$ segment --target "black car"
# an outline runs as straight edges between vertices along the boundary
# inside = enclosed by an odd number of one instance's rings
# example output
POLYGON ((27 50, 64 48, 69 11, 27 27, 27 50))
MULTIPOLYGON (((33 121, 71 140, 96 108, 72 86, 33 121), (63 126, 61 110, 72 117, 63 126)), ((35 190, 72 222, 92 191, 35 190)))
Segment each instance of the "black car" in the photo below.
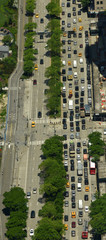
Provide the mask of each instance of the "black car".
POLYGON ((81 143, 79 142, 77 142, 77 147, 81 147, 81 143))
POLYGON ((66 172, 68 172, 68 166, 64 166, 66 172))
POLYGON ((73 165, 74 165, 74 160, 70 160, 70 164, 73 165))
POLYGON ((62 49, 62 53, 66 54, 64 53, 66 53, 66 49, 62 49))
POLYGON ((81 8, 81 4, 78 4, 78 8, 81 8))
POLYGON ((63 134, 64 140, 67 140, 67 135, 65 134, 64 136, 63 134))
POLYGON ((72 208, 76 208, 76 203, 73 203, 72 201, 72 208))
POLYGON ((83 103, 84 102, 84 98, 80 98, 80 102, 83 103))
POLYGON ((72 110, 70 110, 70 116, 73 115, 74 115, 74 111, 72 110))
POLYGON ((62 11, 62 15, 65 15, 65 11, 62 11))
POLYGON ((79 113, 79 106, 76 106, 75 108, 75 112, 78 113, 79 113))
POLYGON ((63 129, 67 129, 67 124, 63 124, 63 129))
POLYGON ((77 50, 74 50, 73 53, 76 54, 77 54, 77 50))
POLYGON ((66 118, 67 118, 67 112, 63 112, 63 117, 66 118))
POLYGON ((82 125, 82 130, 85 130, 85 125, 82 125))
MULTIPOLYGON (((62 44, 65 45, 65 40, 62 40, 62 44)), ((62 30, 64 29, 61 30, 64 31, 66 29, 62 30)))
POLYGON ((67 7, 70 7, 70 3, 67 3, 67 7))
POLYGON ((35 218, 35 211, 33 209, 31 212, 31 218, 35 218))
POLYGON ((76 151, 77 154, 80 154, 80 148, 77 148, 76 151))
MULTIPOLYGON (((60 29, 64 32, 65 31, 65 27, 63 27, 60 29)), ((65 43, 65 40, 61 40, 64 41, 65 43)), ((64 42, 63 45, 65 45, 64 42)))
POLYGON ((40 59, 40 64, 43 64, 44 63, 43 59, 40 59))
POLYGON ((76 11, 76 7, 74 7, 73 6, 72 11, 76 11))
POLYGON ((75 196, 72 196, 71 201, 74 202, 75 202, 75 196))
POLYGON ((84 182, 86 186, 87 185, 89 184, 89 183, 88 179, 86 178, 84 182))
POLYGON ((80 38, 82 38, 82 33, 79 33, 78 36, 80 38))
POLYGON ((68 54, 68 58, 71 58, 71 54, 68 54))
POLYGON ((76 12, 73 12, 73 16, 76 16, 76 12))
POLYGON ((64 69, 62 69, 62 74, 66 74, 66 70, 64 69))
POLYGON ((70 18, 71 17, 71 13, 68 13, 67 16, 68 17, 70 18))
POLYGON ((80 132, 80 127, 76 127, 76 132, 80 132))
POLYGON ((79 211, 79 217, 83 217, 83 211, 79 211))
POLYGON ((76 119, 79 119, 79 113, 76 113, 75 116, 76 119))
POLYGON ((89 199, 88 195, 84 195, 84 200, 86 201, 90 200, 89 199))
POLYGON ((88 31, 85 31, 85 37, 88 37, 88 31))
POLYGON ((71 38, 71 31, 68 31, 68 38, 71 38))
MULTIPOLYGON (((77 37, 77 33, 75 31, 73 34, 74 39, 75 38, 77 37)), ((76 16, 76 14, 77 13, 73 12, 73 16, 76 16)))
POLYGON ((75 86, 75 91, 79 91, 79 86, 75 86))
POLYGON ((68 221, 68 215, 65 215, 64 217, 64 221, 68 221))
POLYGON ((68 148, 68 144, 66 142, 64 145, 64 149, 67 149, 68 148))
POLYGON ((62 122, 64 124, 66 124, 66 119, 63 119, 62 122))
POLYGON ((83 154, 87 154, 87 149, 83 149, 83 154))
POLYGON ((66 76, 63 76, 63 81, 66 81, 66 76))
POLYGON ((82 124, 85 124, 85 119, 82 119, 82 124))
POLYGON ((70 116, 70 121, 73 121, 73 115, 70 116))
POLYGON ((65 98, 63 98, 63 103, 67 103, 67 99, 65 98))
POLYGON ((71 190, 75 190, 75 184, 71 184, 71 190))
POLYGON ((79 126, 79 121, 76 121, 76 126, 79 126))
POLYGON ((62 97, 66 98, 64 97, 66 97, 66 93, 64 91, 62 94, 62 97))
POLYGON ((71 178, 71 182, 75 182, 75 176, 72 176, 71 178))
POLYGON ((84 167, 87 167, 88 165, 87 161, 84 161, 84 167))
POLYGON ((81 11, 78 11, 78 15, 81 15, 81 11))
POLYGON ((71 40, 68 40, 68 44, 71 44, 71 40))
POLYGON ((63 25, 65 25, 65 21, 63 19, 62 24, 63 25))
POLYGON ((79 98, 79 92, 75 92, 75 98, 79 98))
POLYGON ((72 122, 70 122, 70 127, 74 127, 74 123, 72 122))
POLYGON ((39 110, 38 114, 38 118, 41 118, 42 116, 42 114, 39 110))
POLYGON ((75 99, 75 104, 79 104, 79 99, 75 99))
POLYGON ((64 194, 65 197, 69 197, 69 192, 67 191, 65 191, 64 194))
POLYGON ((84 91, 81 91, 81 96, 84 96, 84 91))
POLYGON ((70 170, 73 171, 74 171, 74 165, 71 165, 70 170))
POLYGON ((84 103, 81 103, 80 101, 80 109, 83 108, 84 108, 84 103))
POLYGON ((42 17, 40 20, 40 23, 44 23, 44 19, 42 17))

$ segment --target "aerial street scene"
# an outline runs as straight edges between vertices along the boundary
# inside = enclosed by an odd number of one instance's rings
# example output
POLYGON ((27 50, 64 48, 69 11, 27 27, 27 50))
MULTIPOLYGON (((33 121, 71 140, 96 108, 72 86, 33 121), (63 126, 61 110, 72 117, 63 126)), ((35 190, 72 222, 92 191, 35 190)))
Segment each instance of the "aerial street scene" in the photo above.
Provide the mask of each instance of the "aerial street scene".
POLYGON ((0 240, 79 240, 83 239, 94 240, 106 240, 106 0, 0 0, 0 240))

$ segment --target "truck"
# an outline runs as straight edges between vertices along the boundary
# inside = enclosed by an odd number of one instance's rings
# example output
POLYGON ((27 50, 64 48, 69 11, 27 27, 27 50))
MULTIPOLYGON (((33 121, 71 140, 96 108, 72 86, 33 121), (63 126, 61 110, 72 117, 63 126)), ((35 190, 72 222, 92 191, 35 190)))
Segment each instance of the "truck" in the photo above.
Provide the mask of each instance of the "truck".
POLYGON ((78 161, 77 166, 77 174, 78 176, 82 176, 83 174, 83 166, 81 162, 82 161, 78 161))
POLYGON ((69 110, 73 110, 73 100, 69 100, 69 110))
POLYGON ((73 141, 71 141, 70 144, 69 150, 69 154, 70 158, 74 158, 75 156, 75 145, 73 141))
POLYGON ((83 118, 85 117, 85 108, 80 108, 80 117, 83 118))
POLYGON ((73 97, 72 96, 72 90, 69 90, 69 98, 73 97))
POLYGON ((68 71, 67 79, 70 80, 74 79, 73 78, 72 72, 72 68, 69 68, 68 71))
POLYGON ((82 200, 79 200, 78 205, 79 210, 83 209, 83 204, 82 200))
POLYGON ((77 68, 77 61, 75 60, 73 60, 73 67, 76 68, 77 68))

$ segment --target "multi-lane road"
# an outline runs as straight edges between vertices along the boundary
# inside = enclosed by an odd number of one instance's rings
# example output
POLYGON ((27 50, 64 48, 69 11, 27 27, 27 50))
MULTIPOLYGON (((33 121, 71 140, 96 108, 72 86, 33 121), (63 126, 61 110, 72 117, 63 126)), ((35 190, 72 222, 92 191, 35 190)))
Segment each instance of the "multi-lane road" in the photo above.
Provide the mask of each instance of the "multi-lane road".
MULTIPOLYGON (((44 32, 48 22, 46 6, 49 2, 48 0, 44 1, 36 1, 36 7, 33 18, 33 21, 37 23, 36 35, 33 47, 38 49, 38 53, 36 62, 38 66, 38 70, 34 72, 34 74, 32 78, 22 81, 20 77, 22 73, 24 40, 24 24, 27 20, 25 16, 25 1, 20 2, 19 21, 18 48, 18 65, 16 70, 10 80, 9 85, 8 116, 7 120, 6 138, 4 147, 2 167, 3 174, 1 180, 1 201, 2 199, 2 194, 13 186, 19 186, 23 188, 26 193, 31 191, 31 197, 28 203, 29 208, 27 226, 27 239, 30 239, 29 233, 31 228, 35 228, 38 221, 39 221, 38 212, 42 207, 42 203, 38 200, 42 197, 39 193, 40 181, 39 172, 39 165, 42 160, 41 144, 48 138, 55 134, 62 135, 66 134, 68 139, 63 142, 68 144, 67 145, 68 160, 67 160, 70 187, 66 189, 69 193, 69 197, 64 200, 69 202, 68 208, 64 206, 64 215, 68 215, 68 221, 63 222, 68 224, 68 229, 66 232, 66 239, 71 239, 71 231, 74 230, 76 235, 73 239, 81 240, 81 233, 83 229, 83 224, 79 226, 78 221, 79 218, 78 213, 78 203, 79 199, 83 201, 83 215, 82 220, 89 220, 88 212, 85 212, 85 206, 89 206, 91 199, 91 195, 95 192, 96 184, 95 176, 91 176, 89 173, 89 163, 87 166, 88 170, 89 190, 88 194, 85 191, 84 176, 84 172, 83 170, 82 183, 82 191, 78 193, 77 188, 78 179, 77 172, 77 143, 81 142, 80 153, 80 158, 83 165, 83 149, 87 149, 87 146, 83 146, 83 141, 87 141, 87 136, 93 129, 92 121, 87 117, 85 121, 85 130, 82 130, 82 120, 80 117, 76 119, 75 107, 80 105, 80 98, 83 98, 84 105, 88 103, 88 93, 86 65, 85 50, 85 31, 88 31, 89 27, 89 22, 86 14, 81 11, 81 15, 77 15, 81 7, 79 6, 80 2, 61 1, 62 11, 65 12, 61 14, 61 27, 65 27, 66 36, 61 39, 66 41, 64 46, 63 44, 62 61, 65 61, 65 65, 63 68, 66 72, 65 76, 67 77, 69 67, 72 68, 73 73, 72 88, 73 94, 72 99, 74 104, 73 107, 74 113, 72 121, 74 128, 72 132, 70 130, 70 112, 68 108, 69 80, 64 81, 63 83, 66 88, 66 103, 63 110, 63 102, 61 108, 63 117, 63 112, 67 112, 67 116, 66 120, 67 124, 67 129, 63 129, 62 119, 49 119, 46 107, 46 97, 44 93, 48 86, 46 85, 45 70, 50 64, 50 58, 47 54, 46 45, 48 39, 44 32), (70 169, 69 147, 70 143, 70 133, 74 133, 75 152, 74 165, 74 169, 72 172, 70 169), (75 176, 75 200, 76 206, 73 210, 71 199, 72 195, 71 184, 71 176, 75 176), (80 130, 79 132, 80 136, 78 140, 76 137, 76 121, 78 122, 80 130), (68 31, 72 31, 75 26, 77 35, 74 37, 72 33, 70 38, 68 38, 68 31), (78 87, 79 96, 76 103, 75 92, 75 87, 78 87), (30 218, 31 210, 35 210, 35 218, 30 218), (77 54, 82 53, 83 64, 79 63, 80 58, 77 54), (71 214, 72 210, 76 212, 76 218, 72 219, 71 214), (73 61, 77 60, 77 68, 73 68, 73 61), (87 194, 89 199, 88 201, 84 201, 84 195, 87 194), (30 127, 33 120, 35 123, 35 128, 30 127), (76 222, 76 227, 72 229, 72 222, 76 222), (37 188, 37 193, 33 194, 33 188, 37 188), (81 89, 84 89, 84 96, 81 96, 81 89), (37 80, 37 85, 33 85, 33 80, 37 80), (38 112, 41 112, 42 116, 38 119, 38 112), (83 29, 81 32, 78 28, 83 25, 83 29), (74 72, 77 72, 77 78, 74 78, 74 72), (81 78, 86 79, 82 85, 81 78), (82 33, 82 37, 79 39, 79 33, 82 33), (39 64, 41 59, 43 59, 43 64, 39 64), (71 62, 71 66, 68 66, 69 59, 71 62), (70 3, 70 7, 67 7, 67 3, 70 3), (75 79, 78 80, 75 86, 75 79), (36 18, 36 13, 40 16, 36 18), (80 17, 82 22, 78 22, 80 17), (79 48, 82 43, 83 48, 79 48), (43 23, 41 23, 41 19, 43 19, 43 23), (67 41, 71 39, 71 43, 67 41), (68 50, 70 46, 72 50, 68 50), (82 72, 81 68, 85 69, 82 72)), ((4 233, 5 233, 4 224, 5 220, 2 213, 1 215, 2 223, 1 233, 2 235, 1 239, 6 239, 4 233)), ((98 128, 98 124, 94 126, 98 128)), ((63 81, 63 76, 60 78, 63 81)))

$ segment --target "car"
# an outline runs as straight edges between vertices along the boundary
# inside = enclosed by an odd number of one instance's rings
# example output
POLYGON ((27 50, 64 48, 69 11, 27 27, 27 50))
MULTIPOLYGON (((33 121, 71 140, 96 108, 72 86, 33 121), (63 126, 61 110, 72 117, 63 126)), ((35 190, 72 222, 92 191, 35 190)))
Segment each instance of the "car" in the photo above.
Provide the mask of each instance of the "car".
POLYGON ((68 13, 67 16, 68 17, 70 18, 71 17, 71 13, 68 13))
POLYGON ((77 146, 78 148, 81 147, 81 142, 77 142, 77 146))
POLYGON ((84 102, 84 98, 80 98, 80 103, 83 103, 84 102))
POLYGON ((64 229, 67 230, 68 230, 68 224, 64 224, 64 229))
POLYGON ((76 16, 76 12, 73 12, 73 16, 76 16))
POLYGON ((35 121, 32 121, 31 127, 34 128, 35 126, 35 121))
POLYGON ((83 211, 79 211, 78 215, 80 216, 78 217, 83 217, 83 211))
POLYGON ((33 236, 34 236, 34 229, 30 229, 30 234, 28 235, 33 236))
POLYGON ((38 15, 40 14, 36 13, 35 16, 37 18, 40 16, 38 15))
POLYGON ((62 69, 62 74, 66 74, 66 70, 64 69, 62 69))
POLYGON ((70 160, 70 164, 73 165, 74 165, 74 160, 70 160))
POLYGON ((85 124, 85 119, 82 119, 82 124, 85 124))
POLYGON ((62 49, 62 52, 63 54, 66 53, 66 49, 62 49))
POLYGON ((66 179, 69 180, 69 174, 66 174, 66 179))
POLYGON ((27 199, 30 199, 31 197, 31 192, 27 192, 27 199))
POLYGON ((88 31, 85 31, 85 37, 88 37, 88 31))
POLYGON ((79 86, 75 86, 75 91, 79 91, 79 86))
POLYGON ((64 7, 65 7, 65 3, 62 2, 61 6, 64 7))
POLYGON ((67 3, 67 7, 70 7, 70 3, 67 3))
POLYGON ((79 104, 79 99, 75 99, 75 104, 79 104))
POLYGON ((63 76, 63 79, 61 80, 66 81, 66 76, 63 76))
POLYGON ((44 63, 43 59, 40 59, 40 64, 43 64, 44 63))
POLYGON ((89 183, 88 179, 86 178, 84 181, 85 185, 88 185, 89 183))
POLYGON ((85 130, 85 125, 82 125, 82 130, 85 130))
POLYGON ((69 202, 67 201, 65 201, 65 207, 68 207, 69 206, 69 202))
POLYGON ((86 192, 89 192, 89 186, 86 186, 85 189, 86 192))
POLYGON ((76 0, 73 0, 72 3, 75 4, 76 4, 76 0))
POLYGON ((83 223, 83 219, 78 219, 78 225, 82 225, 83 223))
POLYGON ((68 50, 69 51, 71 51, 71 47, 69 45, 68 50))
POLYGON ((66 160, 64 163, 64 166, 68 166, 68 162, 66 160))
POLYGON ((42 17, 40 20, 40 23, 44 23, 44 19, 42 17))
POLYGON ((78 15, 81 15, 81 11, 78 11, 78 15))
POLYGON ((78 177, 78 183, 82 183, 82 177, 78 177))
POLYGON ((77 148, 76 151, 77 154, 80 154, 80 148, 77 148))
POLYGON ((79 33, 78 36, 80 38, 82 38, 82 33, 79 33))
POLYGON ((73 6, 72 11, 76 11, 76 7, 74 7, 73 6))
POLYGON ((79 121, 76 121, 76 126, 79 126, 79 121))
MULTIPOLYGON (((68 144, 66 142, 64 145, 64 149, 67 149, 68 148, 68 144)), ((66 120, 65 118, 64 120, 66 120)))
POLYGON ((70 121, 73 121, 73 115, 70 116, 70 121))
POLYGON ((62 11, 62 15, 65 15, 65 11, 62 11))
POLYGON ((63 112, 63 117, 66 118, 67 118, 67 112, 63 112))
POLYGON ((65 21, 63 19, 62 24, 63 25, 65 25, 65 21))
POLYGON ((74 123, 72 122, 70 122, 70 127, 74 127, 74 123))
POLYGON ((75 106, 75 112, 78 113, 79 113, 79 106, 75 106))
POLYGON ((77 50, 74 50, 73 53, 76 54, 77 54, 77 50))
POLYGON ((68 221, 68 215, 65 215, 64 217, 64 221, 68 221))
POLYGON ((76 24, 76 19, 73 19, 73 24, 76 24))
POLYGON ((71 23, 67 23, 67 27, 70 28, 71 27, 71 23))
POLYGON ((104 135, 106 135, 106 129, 104 129, 104 135))
POLYGON ((68 58, 71 58, 71 54, 68 54, 68 58))
POLYGON ((75 190, 75 184, 71 184, 71 190, 75 190))
POLYGON ((89 207, 87 206, 85 206, 85 212, 88 212, 89 211, 89 207))
POLYGON ((88 195, 84 195, 84 200, 86 201, 90 200, 89 199, 88 195))
POLYGON ((68 160, 68 154, 64 154, 64 159, 67 160, 68 160))
POLYGON ((72 110, 70 110, 70 116, 73 115, 74 115, 74 111, 72 110))
POLYGON ((66 139, 67 141, 67 135, 65 134, 63 136, 65 141, 66 139))
POLYGON ((71 182, 75 182, 75 176, 72 176, 71 178, 71 182))
POLYGON ((68 44, 71 44, 71 40, 68 40, 68 44))
POLYGON ((63 103, 67 103, 67 98, 63 98, 63 103))
POLYGON ((67 191, 65 191, 64 194, 65 197, 69 197, 69 192, 67 191))
POLYGON ((67 124, 63 124, 63 129, 67 129, 67 124))
POLYGON ((72 201, 72 208, 76 208, 76 203, 73 203, 72 201))
POLYGON ((37 192, 37 188, 33 188, 33 194, 36 194, 37 192))
POLYGON ((75 228, 76 226, 76 222, 72 222, 71 226, 73 227, 71 228, 75 228))
POLYGON ((79 113, 76 113, 75 116, 76 119, 79 119, 79 113))
MULTIPOLYGON (((65 31, 65 27, 62 26, 61 30, 64 32, 65 31)), ((65 42, 64 44, 65 40, 62 40, 62 44, 65 45, 65 42)))
POLYGON ((70 139, 74 139, 74 134, 72 132, 70 135, 70 139))
POLYGON ((79 98, 79 92, 75 92, 75 98, 79 98))
POLYGON ((37 85, 37 80, 33 80, 33 85, 37 85))
POLYGON ((70 170, 73 171, 74 171, 74 165, 71 165, 70 170))
POLYGON ((44 38, 42 33, 41 35, 40 33, 40 39, 43 39, 44 38))
POLYGON ((74 237, 76 236, 76 232, 75 231, 71 231, 71 236, 74 237))
POLYGON ((71 214, 72 218, 76 218, 76 212, 72 212, 71 214))
POLYGON ((30 217, 33 218, 35 218, 35 211, 33 210, 32 209, 30 217))
POLYGON ((64 164, 64 168, 67 173, 68 171, 68 164, 67 166, 65 165, 64 164))
POLYGON ((35 71, 39 70, 38 69, 38 64, 35 64, 35 71))
POLYGON ((72 196, 75 196, 76 194, 75 190, 72 190, 71 192, 72 196))
POLYGON ((41 118, 42 116, 42 114, 39 110, 38 114, 38 118, 41 118))
POLYGON ((84 161, 84 167, 87 167, 88 165, 87 161, 84 161))
POLYGON ((80 127, 76 127, 76 132, 80 132, 80 127))

